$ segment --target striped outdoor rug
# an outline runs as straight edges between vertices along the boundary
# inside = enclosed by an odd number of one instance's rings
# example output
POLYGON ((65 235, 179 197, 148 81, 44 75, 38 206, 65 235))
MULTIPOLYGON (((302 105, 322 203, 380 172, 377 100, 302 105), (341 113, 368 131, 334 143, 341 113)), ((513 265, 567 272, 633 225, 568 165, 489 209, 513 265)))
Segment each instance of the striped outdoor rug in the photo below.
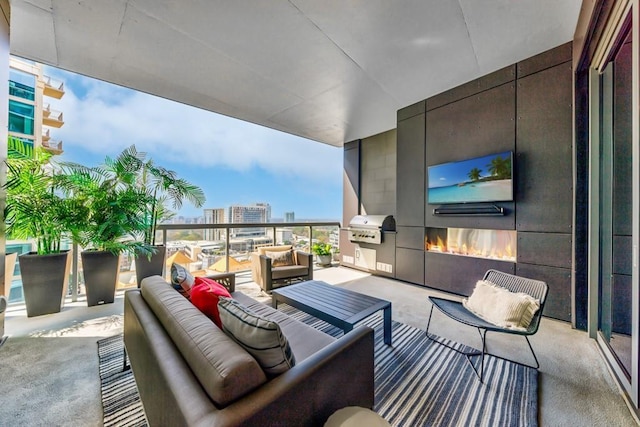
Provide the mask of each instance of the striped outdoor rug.
POLYGON ((98 340, 99 375, 101 382, 101 390, 104 418, 104 427, 120 426, 139 427, 147 426, 145 415, 134 378, 131 370, 123 371, 124 343, 123 345, 122 334, 98 340))
MULTIPOLYGON (((425 331, 393 321, 393 347, 383 344, 382 315, 376 315, 362 322, 375 328, 375 411, 395 426, 537 426, 537 371, 489 356, 485 360, 485 385, 479 382, 463 356, 425 338, 425 331)), ((122 340, 120 335, 98 341, 105 426, 146 426, 145 419, 131 371, 122 372, 122 340)), ((343 334, 340 330, 322 321, 285 305, 279 305, 279 309, 335 337, 343 334)), ((445 340, 447 344, 464 348, 459 344, 445 340)))

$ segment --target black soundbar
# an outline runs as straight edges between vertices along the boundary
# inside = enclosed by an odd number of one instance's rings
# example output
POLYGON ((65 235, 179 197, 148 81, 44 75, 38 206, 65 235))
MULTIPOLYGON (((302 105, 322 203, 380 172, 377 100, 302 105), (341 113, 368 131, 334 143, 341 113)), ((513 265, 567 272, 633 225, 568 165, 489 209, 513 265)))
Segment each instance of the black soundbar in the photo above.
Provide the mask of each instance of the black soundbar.
POLYGON ((433 215, 444 216, 502 216, 506 214, 504 208, 496 205, 469 206, 460 205, 454 206, 443 206, 433 209, 433 215))

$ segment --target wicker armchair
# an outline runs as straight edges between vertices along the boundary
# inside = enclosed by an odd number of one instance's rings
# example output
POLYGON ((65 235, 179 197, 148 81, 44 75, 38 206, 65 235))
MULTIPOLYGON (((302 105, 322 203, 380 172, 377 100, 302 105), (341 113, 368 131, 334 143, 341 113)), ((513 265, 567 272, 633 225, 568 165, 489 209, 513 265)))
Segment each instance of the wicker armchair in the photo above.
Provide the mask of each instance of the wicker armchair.
POLYGON ((304 281, 313 279, 313 255, 305 252, 293 249, 291 245, 261 247, 251 255, 251 262, 252 280, 260 286, 264 292, 270 293, 273 288, 288 285, 296 281, 304 281), (273 266, 272 260, 266 253, 284 252, 287 251, 292 251, 292 264, 288 265, 273 266))
POLYGON ((544 306, 548 292, 548 285, 542 281, 525 278, 494 270, 488 270, 484 276, 484 280, 491 282, 512 292, 520 292, 525 293, 539 300, 540 306, 526 330, 504 328, 488 322, 466 309, 461 302, 435 297, 428 297, 432 304, 426 331, 427 337, 437 343, 448 347, 466 356, 467 360, 482 383, 483 382, 484 360, 486 354, 516 363, 530 368, 539 369, 539 363, 528 337, 535 334, 538 330, 544 306), (458 322, 477 328, 482 341, 482 351, 477 351, 465 353, 449 346, 433 338, 429 333, 429 327, 434 307, 450 318, 458 322), (500 357, 487 352, 486 337, 487 332, 503 333, 524 336, 535 361, 535 365, 529 365, 500 357), (476 368, 472 361, 474 356, 481 356, 480 371, 476 368))

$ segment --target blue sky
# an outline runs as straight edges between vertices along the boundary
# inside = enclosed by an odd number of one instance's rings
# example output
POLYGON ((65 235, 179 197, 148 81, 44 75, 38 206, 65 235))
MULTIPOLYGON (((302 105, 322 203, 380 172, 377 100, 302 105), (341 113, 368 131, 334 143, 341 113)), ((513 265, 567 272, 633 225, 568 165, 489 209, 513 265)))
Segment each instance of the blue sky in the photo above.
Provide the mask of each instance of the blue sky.
MULTIPOLYGON (((297 219, 315 219, 340 220, 342 210, 342 149, 291 135, 171 101, 50 67, 45 67, 45 74, 65 83, 65 94, 61 100, 51 99, 51 108, 63 111, 65 124, 61 129, 51 129, 51 138, 62 140, 64 152, 60 159, 90 165, 100 164, 107 155, 113 157, 132 144, 140 151, 146 151, 158 165, 178 172, 178 176, 200 186, 207 197, 206 208, 226 207, 233 204, 269 203, 272 207, 272 217, 284 217, 284 212, 294 211, 297 219)), ((179 214, 186 216, 202 216, 202 210, 186 204, 179 214)))

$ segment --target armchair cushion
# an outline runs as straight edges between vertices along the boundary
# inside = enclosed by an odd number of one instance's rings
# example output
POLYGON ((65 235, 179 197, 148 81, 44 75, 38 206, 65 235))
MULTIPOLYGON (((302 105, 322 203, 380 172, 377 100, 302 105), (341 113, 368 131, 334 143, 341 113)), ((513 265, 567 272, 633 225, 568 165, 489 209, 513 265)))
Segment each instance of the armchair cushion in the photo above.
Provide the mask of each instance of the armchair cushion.
POLYGON ((275 252, 269 251, 265 251, 265 256, 271 258, 272 262, 272 267, 276 267, 285 266, 295 265, 294 255, 292 250, 288 250, 284 251, 279 251, 275 252))
POLYGON ((305 266, 297 265, 292 265, 288 266, 284 266, 272 269, 271 274, 271 279, 274 280, 288 279, 289 278, 296 277, 305 276, 309 274, 309 268, 305 266))

